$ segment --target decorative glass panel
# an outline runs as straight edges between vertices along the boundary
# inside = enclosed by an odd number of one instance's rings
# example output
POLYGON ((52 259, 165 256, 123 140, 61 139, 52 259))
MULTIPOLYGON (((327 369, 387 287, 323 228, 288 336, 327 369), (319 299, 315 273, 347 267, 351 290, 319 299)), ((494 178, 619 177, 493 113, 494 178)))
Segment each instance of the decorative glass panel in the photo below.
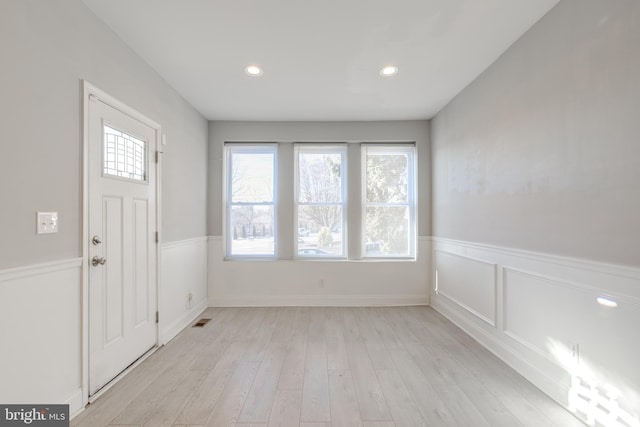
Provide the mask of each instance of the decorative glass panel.
POLYGON ((104 125, 104 174, 140 181, 146 181, 146 170, 147 166, 146 155, 146 142, 111 127, 104 125))

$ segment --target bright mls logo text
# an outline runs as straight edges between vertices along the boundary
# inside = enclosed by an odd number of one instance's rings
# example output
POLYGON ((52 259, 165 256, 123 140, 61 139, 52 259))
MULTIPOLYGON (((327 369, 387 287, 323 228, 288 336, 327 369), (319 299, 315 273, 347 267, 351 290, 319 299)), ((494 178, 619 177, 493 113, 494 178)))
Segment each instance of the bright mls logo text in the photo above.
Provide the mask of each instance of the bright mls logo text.
POLYGON ((68 405, 0 405, 3 410, 0 414, 4 414, 4 419, 0 416, 0 427, 7 426, 32 425, 37 426, 68 426, 68 405))

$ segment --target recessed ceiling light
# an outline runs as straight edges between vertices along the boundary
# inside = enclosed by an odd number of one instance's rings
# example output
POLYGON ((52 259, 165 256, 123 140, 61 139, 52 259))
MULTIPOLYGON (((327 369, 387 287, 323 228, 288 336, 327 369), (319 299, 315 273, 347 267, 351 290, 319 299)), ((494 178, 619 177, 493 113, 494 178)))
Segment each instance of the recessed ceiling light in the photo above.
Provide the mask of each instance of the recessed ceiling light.
POLYGON ((387 77, 396 75, 399 71, 398 67, 391 65, 383 67, 380 71, 380 75, 383 76, 387 77))
POLYGON ((249 65, 244 68, 244 70, 247 75, 254 76, 259 76, 263 74, 263 69, 256 65, 249 65))

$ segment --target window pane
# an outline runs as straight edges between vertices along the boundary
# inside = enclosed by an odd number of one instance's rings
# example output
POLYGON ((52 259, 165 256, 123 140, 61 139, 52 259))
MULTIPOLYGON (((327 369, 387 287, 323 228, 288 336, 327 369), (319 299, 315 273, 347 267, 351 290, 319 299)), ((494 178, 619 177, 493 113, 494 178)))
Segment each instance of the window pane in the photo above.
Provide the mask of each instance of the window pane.
POLYGON ((342 202, 342 157, 340 153, 308 153, 300 152, 298 159, 298 186, 298 201, 301 203, 338 202, 342 202))
POLYGON ((364 256, 411 256, 411 251, 409 234, 411 229, 410 224, 409 206, 369 206, 366 208, 365 241, 364 256))
POLYGON ((407 203, 408 199, 408 174, 409 156, 405 153, 379 153, 372 153, 373 149, 368 149, 366 157, 366 202, 389 203, 407 203))
POLYGON ((241 206, 232 206, 231 210, 230 227, 230 255, 275 255, 274 234, 274 211, 273 206, 255 205, 243 205, 241 206))
POLYGON ((342 225, 343 221, 342 214, 343 214, 341 205, 303 205, 298 207, 298 256, 344 256, 344 251, 342 225))
POLYGON ((146 181, 146 168, 147 164, 146 157, 146 142, 108 126, 104 126, 104 174, 139 181, 146 181))
POLYGON ((252 203, 269 202, 274 201, 274 153, 247 153, 237 152, 231 155, 231 203, 246 202, 252 203))

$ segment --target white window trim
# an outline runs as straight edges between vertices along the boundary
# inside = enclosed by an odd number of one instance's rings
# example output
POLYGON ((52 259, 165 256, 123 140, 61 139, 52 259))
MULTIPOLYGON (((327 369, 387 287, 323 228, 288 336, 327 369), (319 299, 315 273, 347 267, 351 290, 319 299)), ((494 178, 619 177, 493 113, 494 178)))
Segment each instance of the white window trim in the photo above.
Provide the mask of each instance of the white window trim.
POLYGON ((229 141, 225 143, 223 162, 223 241, 225 261, 281 261, 312 262, 405 262, 416 261, 417 254, 418 206, 417 202, 418 148, 414 141, 341 141, 285 142, 229 141), (344 257, 307 255, 298 256, 297 167, 298 156, 296 150, 296 146, 305 147, 344 147, 342 185, 344 209, 343 218, 343 245, 344 257), (366 211, 365 207, 366 147, 387 148, 391 151, 399 149, 410 150, 412 158, 409 173, 411 177, 409 190, 411 223, 410 237, 410 256, 383 255, 379 256, 366 256, 365 247, 365 227, 366 211), (261 147, 267 152, 274 152, 274 255, 230 255, 232 234, 229 233, 230 205, 227 199, 230 192, 228 170, 228 147, 245 150, 254 150, 261 147))
POLYGON ((348 234, 347 230, 348 206, 347 192, 348 178, 348 152, 346 143, 328 143, 324 144, 316 143, 296 143, 294 146, 294 189, 293 202, 294 226, 293 230, 294 236, 293 248, 294 248, 293 258, 296 260, 344 260, 348 259, 348 234), (326 203, 326 205, 331 206, 341 205, 342 211, 342 221, 341 225, 342 237, 342 255, 331 256, 319 255, 299 255, 298 238, 299 223, 298 218, 298 207, 301 205, 321 205, 324 203, 299 203, 299 155, 301 151, 304 152, 314 152, 341 155, 341 203, 326 203))
POLYGON ((370 143, 363 143, 361 146, 361 216, 360 220, 362 229, 360 235, 361 260, 416 260, 417 233, 417 208, 416 185, 417 174, 416 173, 417 150, 415 144, 370 143), (378 205, 385 206, 408 206, 409 210, 410 221, 408 234, 409 248, 409 255, 382 255, 378 256, 366 255, 366 207, 373 204, 367 202, 366 197, 367 169, 366 164, 367 148, 375 148, 376 151, 381 152, 398 153, 409 154, 408 165, 408 178, 407 203, 389 204, 383 203, 378 205))
POLYGON ((224 150, 224 168, 223 166, 225 191, 223 196, 225 205, 224 217, 225 255, 225 260, 274 260, 278 259, 278 200, 278 143, 225 143, 224 150), (273 202, 245 203, 232 203, 229 195, 232 194, 232 181, 229 176, 230 157, 232 153, 268 153, 273 154, 273 202), (231 208, 238 205, 269 206, 273 205, 273 212, 274 222, 273 226, 274 254, 231 254, 232 240, 233 236, 230 232, 231 208))

